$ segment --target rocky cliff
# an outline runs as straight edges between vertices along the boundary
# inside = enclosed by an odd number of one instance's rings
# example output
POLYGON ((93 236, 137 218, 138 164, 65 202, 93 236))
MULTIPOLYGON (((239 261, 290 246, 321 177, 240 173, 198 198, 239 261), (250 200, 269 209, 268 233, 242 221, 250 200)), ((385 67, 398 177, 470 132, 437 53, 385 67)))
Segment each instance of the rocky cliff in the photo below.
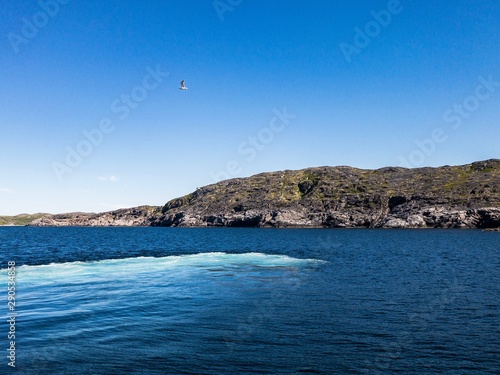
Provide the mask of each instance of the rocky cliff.
POLYGON ((80 212, 52 215, 46 215, 31 222, 29 226, 150 226, 152 221, 156 218, 161 209, 160 207, 148 206, 137 207, 101 213, 84 213, 80 212))
POLYGON ((376 170, 366 170, 349 167, 320 167, 258 174, 252 177, 232 179, 203 187, 188 195, 169 201, 164 207, 153 207, 147 206, 98 214, 80 214, 50 215, 33 221, 30 225, 76 225, 97 226, 106 225, 265 227, 420 228, 500 228, 500 160, 493 159, 465 165, 410 169, 389 167, 376 170))

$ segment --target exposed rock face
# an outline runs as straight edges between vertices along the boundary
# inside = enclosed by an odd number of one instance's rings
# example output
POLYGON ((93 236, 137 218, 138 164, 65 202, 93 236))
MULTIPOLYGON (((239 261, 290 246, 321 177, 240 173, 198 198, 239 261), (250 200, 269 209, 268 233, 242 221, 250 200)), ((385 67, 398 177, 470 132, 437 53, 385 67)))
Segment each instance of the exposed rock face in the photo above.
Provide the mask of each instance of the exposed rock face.
POLYGON ((152 225, 181 226, 240 226, 263 227, 372 227, 395 228, 490 228, 500 227, 500 160, 488 160, 467 165, 451 167, 410 169, 400 168, 384 168, 377 170, 363 170, 347 167, 323 167, 292 171, 265 173, 243 179, 232 179, 204 187, 189 195, 168 202, 161 210, 161 214, 153 221, 152 225))
POLYGON ((35 226, 150 226, 155 213, 159 212, 159 208, 150 206, 139 207, 95 214, 96 213, 72 213, 53 215, 47 215, 33 221, 28 225, 35 226))
POLYGON ((264 173, 247 178, 227 180, 201 188, 190 194, 170 201, 163 207, 143 207, 100 214, 76 214, 48 216, 34 221, 31 225, 120 225, 185 226, 269 227, 412 228, 500 228, 500 160, 494 159, 461 166, 411 169, 401 168, 384 168, 377 170, 364 170, 348 167, 320 167, 301 170, 264 173))

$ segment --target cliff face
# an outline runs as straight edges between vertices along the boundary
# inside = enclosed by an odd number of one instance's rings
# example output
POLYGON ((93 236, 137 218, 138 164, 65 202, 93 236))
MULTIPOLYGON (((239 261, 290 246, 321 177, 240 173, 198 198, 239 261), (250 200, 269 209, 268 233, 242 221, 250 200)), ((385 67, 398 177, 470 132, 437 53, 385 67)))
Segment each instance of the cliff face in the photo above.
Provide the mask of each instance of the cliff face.
POLYGON ((152 221, 160 211, 160 207, 146 206, 141 206, 136 208, 124 209, 102 213, 72 213, 53 215, 47 215, 31 222, 29 226, 150 226, 152 221))
POLYGON ((232 179, 203 187, 188 195, 170 201, 163 207, 142 207, 99 214, 73 214, 48 216, 34 221, 31 225, 128 225, 163 226, 301 227, 430 228, 500 228, 500 160, 495 159, 461 166, 411 169, 401 168, 384 168, 376 170, 365 170, 348 167, 320 167, 301 170, 264 173, 246 178, 232 179))
POLYGON ((242 179, 233 179, 204 187, 184 197, 170 201, 161 209, 161 214, 153 221, 152 225, 181 226, 246 226, 269 227, 308 226, 319 227, 458 227, 483 228, 500 226, 500 160, 491 160, 462 166, 411 169, 399 168, 384 168, 377 170, 364 170, 348 167, 323 167, 292 171, 265 173, 242 179))

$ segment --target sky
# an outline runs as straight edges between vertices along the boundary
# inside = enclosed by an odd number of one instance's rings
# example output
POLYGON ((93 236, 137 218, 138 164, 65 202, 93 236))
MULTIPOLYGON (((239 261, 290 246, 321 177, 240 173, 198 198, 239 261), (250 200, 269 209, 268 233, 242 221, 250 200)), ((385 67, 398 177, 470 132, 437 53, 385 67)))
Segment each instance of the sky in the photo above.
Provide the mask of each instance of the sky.
POLYGON ((388 166, 414 167, 467 164, 474 161, 500 157, 500 4, 499 0, 430 1, 393 0, 379 1, 304 1, 224 0, 162 1, 0 0, 0 216, 27 213, 98 212, 141 205, 159 205, 219 180, 281 170, 343 165, 373 169, 388 166), (179 90, 179 81, 184 80, 188 90, 179 90))

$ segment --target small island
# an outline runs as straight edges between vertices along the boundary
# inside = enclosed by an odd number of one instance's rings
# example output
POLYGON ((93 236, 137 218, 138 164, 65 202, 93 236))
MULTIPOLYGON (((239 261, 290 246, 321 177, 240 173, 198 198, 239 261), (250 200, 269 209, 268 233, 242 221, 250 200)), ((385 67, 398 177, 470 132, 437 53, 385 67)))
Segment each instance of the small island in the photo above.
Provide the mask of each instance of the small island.
POLYGON ((143 206, 102 213, 81 213, 24 215, 16 221, 3 216, 2 223, 35 226, 150 226, 185 227, 267 227, 276 228, 299 227, 326 228, 469 228, 500 229, 500 159, 492 159, 459 166, 430 167, 410 169, 398 167, 388 167, 375 170, 367 170, 344 166, 334 167, 317 167, 294 171, 290 170, 258 174, 247 178, 230 179, 200 188, 190 194, 167 202, 163 207, 143 206))

